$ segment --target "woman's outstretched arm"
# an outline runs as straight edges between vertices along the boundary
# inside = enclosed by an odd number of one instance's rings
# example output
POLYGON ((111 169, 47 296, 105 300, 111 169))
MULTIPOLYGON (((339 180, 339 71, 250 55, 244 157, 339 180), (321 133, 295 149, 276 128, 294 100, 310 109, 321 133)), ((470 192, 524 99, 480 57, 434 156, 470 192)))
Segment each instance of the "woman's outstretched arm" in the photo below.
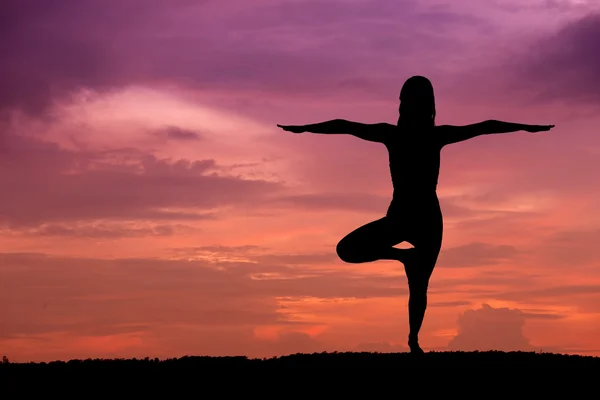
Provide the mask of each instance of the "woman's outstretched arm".
POLYGON ((530 125, 492 120, 488 120, 479 123, 462 126, 443 125, 436 128, 444 144, 454 143, 470 139, 477 136, 491 134, 507 133, 519 131, 536 132, 547 131, 554 127, 554 125, 530 125))
POLYGON ((383 143, 394 128, 395 126, 387 123, 367 124, 338 119, 318 123, 305 125, 292 125, 286 126, 277 124, 277 126, 287 131, 295 133, 301 133, 305 132, 321 134, 349 134, 368 141, 383 143))

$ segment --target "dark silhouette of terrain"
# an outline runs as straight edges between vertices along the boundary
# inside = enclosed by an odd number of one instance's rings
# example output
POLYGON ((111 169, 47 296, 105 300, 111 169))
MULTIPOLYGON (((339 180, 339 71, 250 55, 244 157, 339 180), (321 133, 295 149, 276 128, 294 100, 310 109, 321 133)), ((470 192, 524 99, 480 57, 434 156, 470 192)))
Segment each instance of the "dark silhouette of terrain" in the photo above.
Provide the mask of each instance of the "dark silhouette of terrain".
POLYGON ((167 373, 184 369, 193 370, 213 370, 219 368, 249 368, 253 369, 298 367, 321 368, 385 368, 442 367, 446 368, 461 367, 493 368, 500 367, 513 367, 542 368, 551 367, 600 368, 600 357, 546 353, 524 352, 506 352, 496 351, 476 352, 429 352, 419 357, 406 353, 333 352, 329 353, 297 354, 272 358, 254 359, 243 356, 220 357, 194 356, 161 360, 157 358, 133 359, 96 359, 61 361, 55 361, 47 363, 8 363, 0 364, 0 376, 20 374, 30 377, 36 374, 44 374, 52 372, 67 374, 78 372, 89 372, 100 378, 103 374, 117 374, 126 373, 130 375, 154 372, 167 373))
POLYGON ((298 354, 266 359, 252 359, 245 357, 186 357, 170 359, 96 359, 0 365, 0 385, 3 399, 52 398, 66 398, 71 392, 79 398, 122 399, 167 398, 237 399, 264 398, 272 393, 283 399, 301 397, 315 399, 363 398, 370 399, 387 398, 391 395, 401 398, 409 396, 430 397, 452 393, 463 398, 472 393, 479 398, 510 396, 516 398, 551 398, 566 394, 571 398, 588 397, 597 390, 593 373, 555 373, 544 370, 560 367, 591 370, 600 370, 600 357, 573 356, 547 353, 493 352, 429 352, 419 356, 414 353, 328 353, 298 354), (397 370, 390 374, 376 373, 328 372, 332 370, 389 368, 397 370), (313 373, 295 372, 299 369, 325 369, 326 373, 313 373), (432 371, 425 374, 419 371, 424 368, 443 369, 442 375, 432 371), (452 369, 467 370, 458 373, 452 369))

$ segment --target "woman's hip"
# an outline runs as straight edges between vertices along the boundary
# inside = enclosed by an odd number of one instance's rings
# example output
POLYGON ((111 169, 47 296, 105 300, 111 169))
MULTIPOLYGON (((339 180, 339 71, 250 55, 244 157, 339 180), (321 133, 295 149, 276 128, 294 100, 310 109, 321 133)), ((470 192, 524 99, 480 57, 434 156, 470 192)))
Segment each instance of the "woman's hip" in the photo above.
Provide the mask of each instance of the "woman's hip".
POLYGON ((386 217, 391 225, 402 231, 407 240, 414 246, 418 244, 425 244, 437 246, 441 244, 443 232, 443 217, 439 203, 437 200, 433 201, 423 201, 418 203, 394 202, 393 200, 388 209, 386 217))
POLYGON ((394 219, 398 218, 404 220, 424 221, 441 222, 442 216, 440 204, 436 195, 432 196, 425 196, 418 198, 408 198, 410 199, 396 198, 392 199, 385 216, 394 219))

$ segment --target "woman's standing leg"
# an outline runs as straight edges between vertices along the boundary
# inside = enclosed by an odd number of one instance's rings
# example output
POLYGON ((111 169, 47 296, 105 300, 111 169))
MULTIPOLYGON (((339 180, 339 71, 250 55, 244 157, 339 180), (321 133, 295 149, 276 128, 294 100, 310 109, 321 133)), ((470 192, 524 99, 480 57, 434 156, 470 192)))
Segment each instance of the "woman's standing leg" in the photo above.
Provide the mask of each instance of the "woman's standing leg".
POLYGON ((404 264, 408 282, 409 290, 409 299, 408 303, 410 334, 409 332, 409 345, 411 352, 418 353, 423 353, 418 343, 418 335, 422 325, 427 305, 427 292, 430 278, 435 267, 441 247, 443 231, 443 225, 441 213, 436 211, 432 218, 428 218, 428 221, 422 221, 419 228, 416 229, 409 240, 415 248, 407 250, 411 252, 405 258, 404 264))
POLYGON ((418 344, 418 335, 423 321, 427 303, 427 292, 429 281, 436 263, 441 248, 443 228, 441 210, 434 205, 426 210, 414 210, 412 218, 404 217, 385 217, 369 223, 360 227, 344 237, 338 244, 336 250, 339 257, 344 261, 350 263, 362 263, 380 260, 397 260, 404 264, 409 286, 409 323, 410 327, 409 344, 412 352, 423 353, 418 344), (410 242, 414 247, 410 249, 399 249, 392 247, 404 241, 410 242), (424 216, 424 218, 413 218, 416 216, 424 216))

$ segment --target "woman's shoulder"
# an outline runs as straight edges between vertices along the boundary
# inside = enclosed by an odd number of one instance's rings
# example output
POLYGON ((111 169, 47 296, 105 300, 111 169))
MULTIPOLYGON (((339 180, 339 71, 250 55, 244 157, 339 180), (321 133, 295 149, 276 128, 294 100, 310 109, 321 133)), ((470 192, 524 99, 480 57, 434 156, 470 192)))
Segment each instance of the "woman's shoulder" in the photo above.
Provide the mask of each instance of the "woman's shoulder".
POLYGON ((390 143, 399 145, 418 144, 437 143, 442 136, 443 133, 434 126, 430 128, 422 128, 417 131, 413 131, 403 127, 393 126, 392 124, 393 129, 390 129, 388 136, 390 143))

